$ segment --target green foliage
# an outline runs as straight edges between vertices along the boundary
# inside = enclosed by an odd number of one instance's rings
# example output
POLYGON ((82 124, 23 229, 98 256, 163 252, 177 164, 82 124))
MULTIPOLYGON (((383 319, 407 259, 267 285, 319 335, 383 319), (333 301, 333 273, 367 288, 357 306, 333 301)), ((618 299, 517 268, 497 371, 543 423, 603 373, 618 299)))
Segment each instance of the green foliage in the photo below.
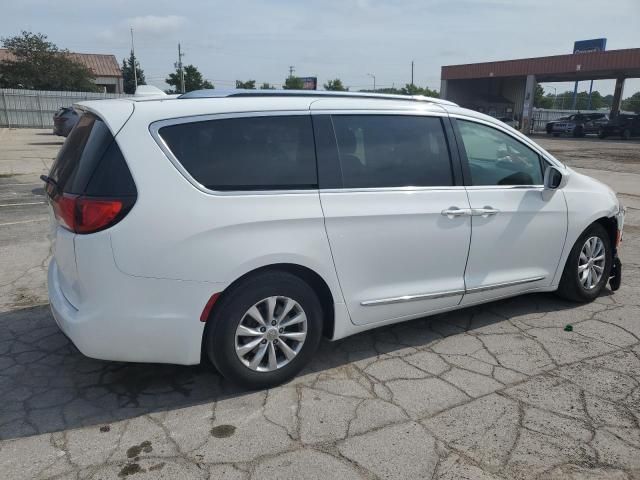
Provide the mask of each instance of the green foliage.
POLYGON ((554 98, 550 95, 545 95, 544 88, 540 84, 536 84, 534 94, 534 107, 541 108, 549 109, 553 108, 553 102, 554 98))
MULTIPOLYGON (((557 98, 552 94, 548 93, 545 95, 542 87, 537 84, 534 101, 534 106, 541 108, 552 109, 571 109, 573 100, 573 91, 566 91, 562 93, 558 93, 557 98)), ((576 110, 595 110, 603 108, 610 108, 613 100, 613 95, 602 96, 598 90, 593 90, 591 97, 591 108, 589 108, 589 95, 587 91, 578 92, 576 102, 576 110)))
POLYGON ((236 88, 239 89, 255 89, 256 87, 255 85, 256 81, 254 80, 249 80, 245 82, 238 80, 236 80, 236 88))
POLYGON ((134 64, 137 74, 137 81, 138 85, 146 85, 144 72, 141 68, 139 63, 132 50, 129 57, 129 59, 123 59, 121 70, 122 69, 124 88, 124 93, 131 94, 135 93, 135 89, 134 64))
POLYGON ((168 77, 164 81, 169 85, 175 87, 167 91, 167 93, 186 93, 194 90, 207 89, 213 89, 215 88, 213 84, 204 78, 195 66, 190 64, 184 67, 184 77, 185 91, 181 92, 180 70, 176 69, 175 73, 170 73, 168 77))
POLYGON ((260 89, 265 90, 270 90, 275 89, 275 87, 271 85, 267 82, 264 82, 260 87, 260 89))
POLYGON ((283 88, 284 89, 302 90, 304 86, 304 83, 302 79, 298 77, 294 76, 289 76, 285 81, 283 88))
POLYGON ((622 102, 622 110, 631 111, 636 113, 640 113, 640 92, 636 92, 630 97, 629 97, 622 102))
MULTIPOLYGON (((595 110, 607 106, 601 94, 597 91, 592 91, 591 108, 589 108, 589 95, 587 91, 582 91, 577 94, 575 110, 586 110, 590 109, 595 110)), ((558 93, 558 95, 555 108, 562 109, 571 109, 573 104, 573 91, 566 91, 562 93, 558 93)))
POLYGON ((94 78, 91 71, 83 65, 74 61, 67 56, 68 51, 59 49, 54 43, 48 41, 45 34, 22 31, 20 35, 1 39, 2 44, 16 59, 0 61, 0 87, 7 88, 19 88, 45 90, 80 91, 97 91, 98 87, 94 83, 94 78))
MULTIPOLYGON (((394 87, 380 88, 376 89, 375 93, 393 94, 400 95, 421 95, 434 98, 439 98, 439 93, 437 90, 431 89, 428 87, 419 87, 414 84, 406 84, 403 88, 399 89, 394 87)), ((375 92, 372 90, 359 90, 362 92, 375 92)))
POLYGON ((337 78, 333 80, 329 80, 328 83, 324 84, 324 89, 330 91, 348 91, 348 88, 345 88, 340 79, 337 78))

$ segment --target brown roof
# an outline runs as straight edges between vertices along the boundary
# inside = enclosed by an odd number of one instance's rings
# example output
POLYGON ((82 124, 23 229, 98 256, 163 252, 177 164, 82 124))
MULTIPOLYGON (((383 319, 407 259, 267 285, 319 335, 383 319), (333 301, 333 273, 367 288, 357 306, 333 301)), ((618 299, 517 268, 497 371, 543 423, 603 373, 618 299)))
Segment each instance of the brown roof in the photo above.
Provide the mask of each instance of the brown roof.
POLYGON ((581 78, 590 79, 624 77, 640 77, 640 48, 562 55, 501 61, 460 65, 443 66, 441 72, 441 79, 446 80, 465 79, 495 77, 516 77, 530 75, 536 75, 538 81, 554 81, 573 80, 581 78))
MULTIPOLYGON (((70 52, 68 55, 71 59, 86 66, 92 73, 95 77, 120 77, 123 76, 115 56, 110 54, 87 54, 70 52)), ((13 60, 14 56, 6 49, 0 49, 0 61, 5 60, 13 60)))

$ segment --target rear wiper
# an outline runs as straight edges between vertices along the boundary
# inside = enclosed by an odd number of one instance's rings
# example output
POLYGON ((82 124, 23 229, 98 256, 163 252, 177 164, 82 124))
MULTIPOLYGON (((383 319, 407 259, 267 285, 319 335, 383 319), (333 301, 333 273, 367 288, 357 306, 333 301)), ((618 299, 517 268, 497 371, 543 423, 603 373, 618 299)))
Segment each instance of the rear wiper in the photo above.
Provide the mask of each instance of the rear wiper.
POLYGON ((45 190, 46 190, 49 197, 53 198, 58 190, 59 190, 59 186, 57 182, 53 179, 50 177, 46 175, 41 175, 40 178, 43 182, 45 182, 46 187, 45 190))
POLYGON ((41 175, 39 178, 44 182, 47 184, 51 184, 57 187, 58 186, 57 182, 50 177, 46 175, 41 175))

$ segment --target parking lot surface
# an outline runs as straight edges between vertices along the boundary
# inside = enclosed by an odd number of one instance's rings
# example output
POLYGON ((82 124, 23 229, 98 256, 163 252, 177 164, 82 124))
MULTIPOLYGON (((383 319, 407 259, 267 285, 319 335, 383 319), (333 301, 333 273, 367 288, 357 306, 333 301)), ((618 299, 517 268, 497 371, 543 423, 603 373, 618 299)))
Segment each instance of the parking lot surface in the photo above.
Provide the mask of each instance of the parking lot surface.
POLYGON ((521 479, 530 478, 621 479, 640 478, 640 143, 612 140, 535 137, 561 160, 613 186, 628 209, 622 257, 624 268, 622 288, 614 294, 608 291, 590 305, 567 303, 550 294, 529 295, 379 329, 333 343, 324 342, 311 366, 292 382, 267 391, 246 392, 229 385, 208 365, 191 367, 105 362, 86 358, 59 332, 47 308, 46 269, 50 256, 48 217, 39 175, 46 173, 62 141, 45 130, 0 130, 0 478, 34 478, 170 478, 219 479, 356 478, 521 479))

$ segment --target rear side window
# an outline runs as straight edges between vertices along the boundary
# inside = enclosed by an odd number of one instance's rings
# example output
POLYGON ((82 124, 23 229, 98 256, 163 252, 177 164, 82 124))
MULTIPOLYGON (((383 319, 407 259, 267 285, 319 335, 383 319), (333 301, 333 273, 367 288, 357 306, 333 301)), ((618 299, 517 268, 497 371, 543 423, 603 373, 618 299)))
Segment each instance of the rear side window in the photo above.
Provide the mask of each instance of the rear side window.
POLYGON ((250 190, 317 189, 317 173, 311 120, 309 115, 295 116, 269 116, 234 118, 177 124, 159 128, 159 134, 173 154, 194 179, 208 189, 225 191, 250 190))
POLYGON ((136 194, 136 188, 125 160, 118 145, 106 124, 98 117, 90 113, 85 113, 80 118, 59 152, 49 176, 56 184, 58 190, 64 193, 100 196, 109 196, 114 195, 127 196, 136 194))
POLYGON ((337 141, 344 188, 402 187, 407 186, 453 186, 453 177, 448 146, 440 118, 434 117, 395 115, 336 115, 332 117, 337 141))

